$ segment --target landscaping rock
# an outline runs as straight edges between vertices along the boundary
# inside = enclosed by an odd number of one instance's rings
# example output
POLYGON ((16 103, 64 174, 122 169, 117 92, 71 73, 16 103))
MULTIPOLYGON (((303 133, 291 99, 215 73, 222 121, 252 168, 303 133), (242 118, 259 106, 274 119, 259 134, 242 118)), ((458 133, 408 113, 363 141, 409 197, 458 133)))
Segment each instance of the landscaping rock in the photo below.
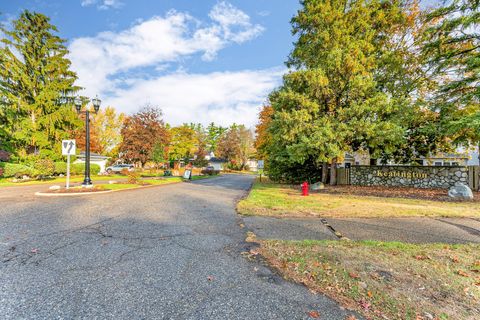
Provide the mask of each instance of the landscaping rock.
POLYGON ((112 184, 117 184, 118 182, 119 181, 114 181, 112 180, 107 183, 112 184))
POLYGON ((49 186, 49 190, 60 190, 61 188, 61 186, 55 185, 50 187, 49 186))
POLYGON ((321 182, 316 183, 312 184, 310 188, 312 192, 313 191, 316 191, 321 190, 325 188, 324 184, 321 182))
POLYGON ((472 191, 468 186, 461 184, 458 185, 453 187, 449 189, 448 193, 449 197, 462 200, 473 200, 473 195, 472 191))

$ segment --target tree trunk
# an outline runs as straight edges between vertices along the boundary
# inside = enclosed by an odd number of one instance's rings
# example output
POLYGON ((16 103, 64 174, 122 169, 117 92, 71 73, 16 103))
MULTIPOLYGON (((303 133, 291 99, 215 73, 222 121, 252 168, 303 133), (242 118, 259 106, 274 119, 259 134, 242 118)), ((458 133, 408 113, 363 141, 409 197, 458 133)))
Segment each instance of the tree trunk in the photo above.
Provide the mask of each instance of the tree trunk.
POLYGON ((327 162, 323 162, 322 165, 322 183, 326 184, 328 177, 328 164, 327 162))
POLYGON ((336 171, 337 158, 336 158, 332 159, 332 160, 330 172, 330 185, 336 185, 337 183, 336 175, 337 169, 336 171))

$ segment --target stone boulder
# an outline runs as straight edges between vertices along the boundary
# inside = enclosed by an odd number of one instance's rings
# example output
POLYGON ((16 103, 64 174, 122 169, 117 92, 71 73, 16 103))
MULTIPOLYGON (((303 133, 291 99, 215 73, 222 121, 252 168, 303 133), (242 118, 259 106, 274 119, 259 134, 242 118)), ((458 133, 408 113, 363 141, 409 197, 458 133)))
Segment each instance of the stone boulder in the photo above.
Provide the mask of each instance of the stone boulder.
POLYGON ((448 194, 449 197, 460 200, 473 200, 473 195, 472 191, 468 186, 461 184, 460 184, 449 189, 448 194))
POLYGON ((322 182, 319 182, 315 183, 310 186, 310 190, 312 191, 316 191, 321 190, 325 188, 324 184, 322 182))

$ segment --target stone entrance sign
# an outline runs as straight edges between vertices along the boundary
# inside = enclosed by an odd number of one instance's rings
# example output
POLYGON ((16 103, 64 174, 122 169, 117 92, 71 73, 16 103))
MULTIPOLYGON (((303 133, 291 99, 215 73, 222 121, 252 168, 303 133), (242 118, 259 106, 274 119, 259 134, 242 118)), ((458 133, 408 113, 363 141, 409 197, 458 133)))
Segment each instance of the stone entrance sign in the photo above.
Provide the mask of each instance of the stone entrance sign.
POLYGON ((375 186, 394 186, 405 187, 428 188, 443 188, 448 189, 454 186, 462 184, 468 184, 469 179, 468 174, 468 167, 436 166, 352 166, 350 170, 350 181, 352 185, 375 186))

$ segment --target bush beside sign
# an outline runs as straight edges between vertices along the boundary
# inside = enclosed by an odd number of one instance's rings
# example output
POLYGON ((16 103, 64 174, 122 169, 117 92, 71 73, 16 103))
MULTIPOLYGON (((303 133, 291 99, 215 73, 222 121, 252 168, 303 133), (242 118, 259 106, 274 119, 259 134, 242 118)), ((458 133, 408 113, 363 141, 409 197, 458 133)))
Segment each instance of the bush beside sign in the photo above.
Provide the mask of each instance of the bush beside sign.
POLYGON ((469 185, 469 171, 468 167, 436 166, 352 166, 350 170, 350 182, 352 185, 375 186, 389 186, 426 188, 443 188, 447 189, 456 185, 462 184, 469 185))

